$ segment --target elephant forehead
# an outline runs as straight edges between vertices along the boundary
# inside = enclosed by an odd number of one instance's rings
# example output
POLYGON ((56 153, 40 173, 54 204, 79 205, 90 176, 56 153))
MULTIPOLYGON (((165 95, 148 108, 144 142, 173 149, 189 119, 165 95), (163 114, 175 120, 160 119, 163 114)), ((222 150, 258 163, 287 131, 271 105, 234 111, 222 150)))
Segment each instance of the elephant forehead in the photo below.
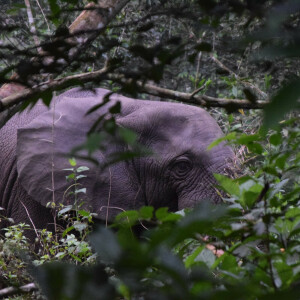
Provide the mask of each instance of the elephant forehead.
POLYGON ((196 113, 194 112, 189 114, 185 112, 181 112, 177 110, 176 113, 166 113, 162 114, 158 113, 157 116, 152 119, 153 124, 152 129, 155 133, 156 138, 164 143, 168 143, 174 147, 183 146, 187 146, 195 148, 205 148, 216 139, 222 136, 222 131, 214 119, 204 111, 200 113, 196 113))
POLYGON ((186 153, 190 153, 197 159, 200 157, 209 164, 211 163, 211 157, 214 162, 219 156, 222 160, 226 157, 230 158, 233 157, 232 149, 223 143, 208 151, 207 148, 212 142, 223 135, 221 130, 217 123, 205 110, 185 105, 173 104, 168 107, 167 105, 163 108, 158 106, 153 110, 153 114, 148 115, 148 122, 151 123, 151 130, 143 132, 149 139, 149 145, 154 153, 158 154, 158 157, 173 156, 178 156, 186 153))

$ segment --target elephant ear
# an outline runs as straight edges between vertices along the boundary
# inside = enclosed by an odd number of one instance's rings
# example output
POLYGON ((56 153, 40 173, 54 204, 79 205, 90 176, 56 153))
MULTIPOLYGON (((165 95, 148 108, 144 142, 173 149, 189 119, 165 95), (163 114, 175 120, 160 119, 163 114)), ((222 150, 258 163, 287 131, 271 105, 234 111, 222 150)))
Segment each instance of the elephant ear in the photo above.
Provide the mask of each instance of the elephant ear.
MULTIPOLYGON (((68 196, 69 192, 75 189, 74 182, 69 182, 65 179, 72 171, 64 169, 70 168, 68 154, 75 147, 85 142, 87 133, 99 116, 100 112, 95 112, 87 116, 85 111, 99 103, 99 99, 95 98, 79 98, 75 99, 67 98, 57 104, 55 108, 38 116, 28 125, 18 130, 17 149, 17 166, 19 179, 28 194, 36 201, 45 206, 50 202, 69 204, 74 202, 74 195, 68 196)), ((123 163, 112 166, 104 170, 97 165, 89 161, 77 159, 77 166, 87 166, 89 170, 80 174, 87 175, 79 180, 76 189, 86 188, 86 194, 81 193, 77 195, 84 204, 84 208, 99 214, 99 218, 112 218, 119 210, 107 209, 107 206, 117 207, 122 210, 134 208, 134 199, 137 195, 131 182, 132 177, 127 174, 127 170, 123 163)), ((105 160, 106 153, 98 151, 93 154, 101 165, 105 160)), ((86 153, 83 152, 79 154, 85 157, 86 153)))

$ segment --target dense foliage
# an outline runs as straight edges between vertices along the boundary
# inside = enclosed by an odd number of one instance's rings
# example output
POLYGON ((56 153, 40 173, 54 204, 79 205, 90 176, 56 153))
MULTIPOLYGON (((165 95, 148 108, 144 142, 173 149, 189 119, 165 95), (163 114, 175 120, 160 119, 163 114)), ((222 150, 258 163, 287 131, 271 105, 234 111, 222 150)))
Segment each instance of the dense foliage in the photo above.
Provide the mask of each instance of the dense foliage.
MULTIPOLYGON (((26 224, 14 224, 5 230, 0 241, 0 287, 19 286, 35 281, 40 289, 22 297, 41 299, 45 296, 49 299, 278 299, 285 297, 298 300, 300 272, 299 266, 300 244, 299 234, 300 222, 299 194, 300 140, 299 117, 297 111, 300 92, 299 66, 300 60, 299 1, 192 1, 131 1, 103 31, 87 45, 82 46, 74 58, 70 59, 66 54, 72 48, 67 41, 73 37, 66 29, 86 1, 43 0, 30 2, 36 33, 28 21, 28 7, 21 1, 2 1, 0 21, 0 83, 17 83, 37 89, 34 96, 0 116, 3 123, 16 111, 41 97, 48 104, 53 92, 73 85, 102 86, 141 97, 150 97, 143 94, 138 81, 153 82, 169 89, 191 93, 195 92, 219 99, 248 99, 254 106, 261 100, 268 102, 263 111, 263 116, 256 110, 247 110, 229 104, 226 111, 209 107, 227 136, 213 143, 211 147, 224 140, 233 145, 238 153, 242 174, 235 179, 215 174, 220 189, 225 191, 224 205, 214 206, 205 203, 191 211, 169 213, 165 207, 155 211, 150 207, 121 213, 111 226, 95 226, 92 214, 80 209, 80 194, 85 192, 85 188, 74 191, 75 206, 58 207, 58 217, 64 220, 66 227, 53 234, 45 230, 41 231, 35 245, 30 245, 24 234, 28 228, 26 224), (39 89, 48 78, 62 78, 82 72, 91 72, 108 65, 110 72, 118 76, 93 78, 88 81, 73 80, 63 85, 54 86, 50 89, 39 89)), ((75 159, 70 159, 70 186, 84 176, 86 166, 77 166, 75 159)), ((117 137, 134 144, 134 138, 128 131, 118 134, 111 127, 114 123, 112 118, 104 133, 113 140, 117 137)), ((92 149, 101 141, 94 134, 87 144, 92 149)), ((77 37, 84 38, 91 33, 81 33, 77 37)))

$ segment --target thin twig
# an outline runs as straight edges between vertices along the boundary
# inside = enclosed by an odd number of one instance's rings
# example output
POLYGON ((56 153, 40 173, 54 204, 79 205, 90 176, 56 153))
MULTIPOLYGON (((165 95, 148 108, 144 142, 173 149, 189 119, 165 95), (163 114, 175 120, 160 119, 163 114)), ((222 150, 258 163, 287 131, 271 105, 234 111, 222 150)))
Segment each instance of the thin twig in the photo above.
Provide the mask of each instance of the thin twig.
POLYGON ((197 93, 198 93, 205 88, 205 84, 203 85, 199 88, 194 91, 190 94, 192 99, 197 93))
POLYGON ((35 26, 34 19, 32 13, 31 6, 29 0, 24 0, 25 2, 27 13, 29 25, 30 32, 32 33, 34 41, 35 44, 39 53, 43 50, 39 47, 40 43, 40 42, 37 35, 37 31, 35 26))
MULTIPOLYGON (((55 144, 54 140, 55 126, 55 117, 56 105, 56 101, 54 101, 53 107, 52 118, 51 137, 51 178, 52 196, 52 201, 54 205, 56 205, 55 196, 55 189, 54 170, 55 165, 54 162, 54 154, 55 144)), ((56 206, 52 211, 53 219, 54 223, 54 227, 55 233, 57 232, 56 211, 56 206)), ((57 240, 57 235, 56 238, 57 240)))
MULTIPOLYGON (((196 76, 195 79, 195 89, 197 85, 200 77, 199 75, 200 73, 200 65, 202 57, 202 53, 204 52, 201 51, 198 53, 197 60, 196 76)), ((206 34, 206 32, 204 31, 201 38, 197 41, 198 43, 202 42, 202 41, 206 34)), ((193 31, 192 33, 193 37, 196 37, 195 33, 193 31)))
POLYGON ((27 208, 26 207, 22 201, 20 200, 21 205, 23 206, 30 221, 36 234, 36 235, 39 239, 40 241, 40 237, 34 223, 31 218, 27 208))
POLYGON ((40 9, 43 16, 46 24, 48 28, 49 33, 50 31, 50 26, 47 19, 41 6, 38 0, 35 0, 40 9))
POLYGON ((112 185, 112 176, 111 169, 110 167, 108 168, 110 176, 109 179, 109 193, 107 203, 106 219, 106 228, 108 225, 109 210, 111 197, 112 185))
POLYGON ((194 88, 196 88, 199 80, 200 68, 200 64, 202 56, 202 51, 201 51, 198 53, 197 62, 196 74, 194 88))

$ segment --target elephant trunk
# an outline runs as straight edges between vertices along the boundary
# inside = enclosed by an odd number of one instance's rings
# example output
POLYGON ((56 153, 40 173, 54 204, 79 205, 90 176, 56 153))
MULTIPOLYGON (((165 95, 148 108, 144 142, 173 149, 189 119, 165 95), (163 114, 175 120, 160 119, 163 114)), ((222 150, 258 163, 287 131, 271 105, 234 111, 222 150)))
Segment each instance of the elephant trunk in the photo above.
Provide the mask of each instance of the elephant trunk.
POLYGON ((196 187, 192 188, 189 185, 189 191, 182 191, 178 196, 178 209, 181 210, 185 208, 192 208, 199 204, 204 202, 208 202, 212 204, 218 204, 223 203, 223 199, 227 196, 225 192, 217 187, 218 183, 214 177, 213 173, 222 174, 232 178, 236 178, 236 173, 234 172, 235 168, 233 168, 231 164, 227 163, 220 166, 214 170, 210 170, 209 174, 206 174, 204 178, 202 176, 199 180, 196 187))

